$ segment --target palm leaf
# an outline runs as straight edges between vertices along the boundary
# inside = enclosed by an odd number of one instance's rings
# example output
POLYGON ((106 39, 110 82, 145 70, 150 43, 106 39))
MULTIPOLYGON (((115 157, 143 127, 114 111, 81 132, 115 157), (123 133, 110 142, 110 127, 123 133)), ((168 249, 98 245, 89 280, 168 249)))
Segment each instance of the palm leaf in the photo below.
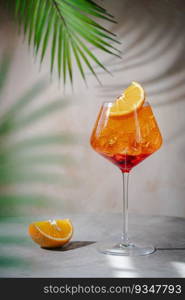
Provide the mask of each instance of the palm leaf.
POLYGON ((63 166, 70 165, 74 165, 75 161, 74 160, 70 155, 64 154, 43 154, 37 153, 33 155, 28 154, 24 155, 21 151, 21 156, 20 153, 19 153, 12 158, 10 157, 12 156, 5 157, 7 156, 0 156, 0 168, 10 168, 8 169, 14 168, 18 168, 22 164, 27 168, 29 168, 34 165, 39 166, 43 164, 46 165, 57 165, 63 164, 63 166))
MULTIPOLYGON (((9 122, 9 120, 11 120, 13 116, 20 112, 36 98, 39 94, 43 92, 44 88, 46 88, 48 85, 48 80, 44 79, 43 79, 31 86, 31 88, 24 93, 23 94, 20 98, 15 101, 15 104, 12 104, 8 111, 7 110, 3 116, 1 116, 0 123, 0 131, 2 131, 1 127, 5 122, 9 122)), ((4 85, 6 82, 6 75, 4 71, 4 69, 0 68, 0 79, 2 75, 2 79, 4 85)), ((9 70, 10 63, 10 59, 7 66, 9 70)))
POLYGON ((49 135, 49 134, 41 136, 37 136, 29 138, 24 138, 23 140, 16 142, 11 143, 11 142, 3 144, 0 149, 0 157, 4 155, 10 155, 11 153, 15 154, 20 153, 27 151, 32 151, 32 149, 43 147, 50 145, 72 145, 77 143, 77 141, 74 136, 68 133, 59 134, 55 134, 49 135))
MULTIPOLYGON (((38 100, 37 98, 48 86, 49 80, 43 79, 34 84, 12 103, 10 100, 10 106, 1 113, 0 120, 0 210, 0 215, 5 215, 14 214, 19 211, 20 204, 31 205, 36 206, 45 201, 54 200, 53 196, 45 197, 43 192, 38 192, 37 187, 38 183, 56 185, 63 185, 67 187, 72 183, 66 176, 61 174, 62 171, 74 164, 74 158, 66 151, 65 146, 76 144, 76 138, 70 132, 50 133, 46 132, 39 135, 37 132, 30 137, 24 135, 17 140, 16 133, 21 130, 24 134, 24 129, 38 121, 42 121, 44 117, 64 109, 70 102, 60 97, 43 104, 40 106, 30 110, 30 106, 32 106, 33 102, 38 100), (32 184, 33 189, 31 193, 25 189, 25 194, 21 196, 16 188, 18 185, 28 185, 32 184), (58 153, 55 146, 62 146, 62 153, 58 153), (14 193, 10 190, 15 188, 14 193)), ((6 80, 10 67, 11 61, 9 56, 3 55, 0 65, 0 96, 2 91, 6 84, 6 80)))
POLYGON ((18 195, 12 194, 8 194, 1 193, 0 196, 0 202, 2 206, 4 203, 4 207, 7 203, 10 205, 15 205, 16 203, 27 204, 27 203, 31 205, 35 204, 39 204, 42 205, 42 198, 45 196, 41 195, 28 195, 16 194, 18 195))
POLYGON ((4 54, 0 64, 0 95, 1 97, 1 93, 7 78, 9 70, 11 60, 10 59, 10 55, 4 54))
POLYGON ((85 80, 84 64, 91 70, 93 75, 97 76, 87 57, 88 56, 100 67, 105 71, 107 70, 104 66, 88 47, 88 44, 92 45, 96 48, 101 50, 109 54, 119 56, 119 51, 112 45, 118 41, 115 39, 115 35, 95 21, 93 19, 94 17, 100 21, 102 19, 111 22, 115 22, 113 16, 110 14, 103 8, 91 0, 34 0, 3 0, 13 12, 20 25, 23 25, 24 32, 28 37, 29 44, 32 42, 34 46, 35 53, 37 56, 39 49, 41 54, 41 63, 45 56, 47 48, 49 47, 49 40, 51 40, 51 73, 56 65, 58 69, 58 76, 61 77, 61 72, 62 72, 64 84, 68 77, 72 84, 73 80, 72 57, 75 59, 81 75, 84 80, 85 80), (77 46, 76 41, 80 41, 77 46))
POLYGON ((5 268, 5 269, 9 268, 22 267, 26 268, 31 265, 30 264, 27 260, 19 257, 11 257, 7 255, 2 255, 4 256, 0 256, 0 268, 5 268))
POLYGON ((24 117, 21 116, 21 114, 18 120, 17 115, 11 119, 7 119, 7 120, 0 124, 0 135, 4 135, 11 132, 16 131, 19 129, 25 128, 32 123, 37 121, 41 121, 42 119, 43 118, 52 113, 57 111, 57 109, 60 109, 68 103, 60 100, 62 99, 60 97, 59 100, 54 101, 35 111, 28 114, 24 117))
POLYGON ((14 170, 16 171, 11 170, 11 172, 7 167, 6 169, 2 169, 0 173, 0 181, 2 185, 18 184, 28 183, 32 183, 36 184, 40 183, 55 184, 62 184, 69 183, 69 180, 63 175, 61 175, 57 172, 51 172, 47 173, 43 171, 39 171, 32 168, 33 169, 24 170, 23 167, 20 171, 14 170))

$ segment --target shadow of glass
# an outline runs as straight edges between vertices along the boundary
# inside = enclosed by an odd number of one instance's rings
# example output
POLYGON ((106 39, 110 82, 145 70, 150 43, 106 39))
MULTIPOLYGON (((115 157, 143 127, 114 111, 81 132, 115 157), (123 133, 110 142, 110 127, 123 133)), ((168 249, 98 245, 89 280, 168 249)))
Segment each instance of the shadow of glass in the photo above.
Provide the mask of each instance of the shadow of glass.
POLYGON ((53 251, 63 251, 61 252, 66 251, 73 250, 79 248, 80 248, 91 245, 92 244, 97 243, 94 241, 75 241, 71 242, 62 247, 58 248, 51 248, 53 249, 48 248, 44 248, 42 249, 53 251))
POLYGON ((185 247, 168 247, 164 248, 156 248, 156 251, 160 250, 158 251, 165 250, 175 250, 173 251, 179 250, 183 250, 181 251, 185 250, 185 247))

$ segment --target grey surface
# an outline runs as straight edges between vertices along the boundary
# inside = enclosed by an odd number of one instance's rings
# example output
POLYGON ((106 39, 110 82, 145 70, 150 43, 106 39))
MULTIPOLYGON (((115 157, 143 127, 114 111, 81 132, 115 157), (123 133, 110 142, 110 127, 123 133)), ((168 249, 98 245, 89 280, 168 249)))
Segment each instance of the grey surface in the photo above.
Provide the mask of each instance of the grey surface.
MULTIPOLYGON (((67 214, 59 218, 70 217, 74 226, 75 232, 70 244, 65 249, 51 250, 42 249, 30 239, 27 233, 28 224, 36 220, 36 218, 9 218, 0 220, 0 277, 185 277, 185 219, 181 218, 152 216, 130 216, 130 236, 132 240, 145 243, 146 245, 153 244, 157 249, 156 253, 145 256, 135 257, 118 257, 102 254, 96 251, 97 242, 108 237, 118 236, 121 231, 122 219, 120 214, 72 215, 67 214)), ((48 219, 48 215, 47 217, 38 219, 48 219)))

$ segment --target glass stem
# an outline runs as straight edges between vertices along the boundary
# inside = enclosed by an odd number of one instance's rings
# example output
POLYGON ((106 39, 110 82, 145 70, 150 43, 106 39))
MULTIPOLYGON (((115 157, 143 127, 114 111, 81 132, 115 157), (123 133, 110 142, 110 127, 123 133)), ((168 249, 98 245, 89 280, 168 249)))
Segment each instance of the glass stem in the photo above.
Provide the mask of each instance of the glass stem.
POLYGON ((129 173, 125 172, 122 172, 123 176, 123 230, 121 240, 121 245, 125 246, 129 244, 128 235, 128 189, 129 177, 129 173))

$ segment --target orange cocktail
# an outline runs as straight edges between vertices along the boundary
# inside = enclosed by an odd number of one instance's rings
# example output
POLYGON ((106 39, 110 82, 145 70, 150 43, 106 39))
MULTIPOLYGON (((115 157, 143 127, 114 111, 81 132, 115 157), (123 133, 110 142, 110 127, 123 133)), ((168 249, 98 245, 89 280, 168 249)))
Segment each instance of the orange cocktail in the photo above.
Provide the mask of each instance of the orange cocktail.
POLYGON ((90 143, 94 150, 119 167, 123 175, 123 226, 121 238, 116 244, 115 241, 108 241, 100 244, 99 249, 102 252, 106 254, 119 255, 125 255, 132 256, 149 254, 155 251, 155 248, 151 246, 144 246, 131 243, 128 238, 128 183, 129 173, 132 168, 159 149, 162 143, 162 139, 159 128, 157 124, 151 108, 148 102, 144 102, 146 97, 144 90, 140 84, 136 82, 133 82, 127 89, 123 91, 122 95, 113 102, 106 102, 102 105, 91 136, 90 143))

